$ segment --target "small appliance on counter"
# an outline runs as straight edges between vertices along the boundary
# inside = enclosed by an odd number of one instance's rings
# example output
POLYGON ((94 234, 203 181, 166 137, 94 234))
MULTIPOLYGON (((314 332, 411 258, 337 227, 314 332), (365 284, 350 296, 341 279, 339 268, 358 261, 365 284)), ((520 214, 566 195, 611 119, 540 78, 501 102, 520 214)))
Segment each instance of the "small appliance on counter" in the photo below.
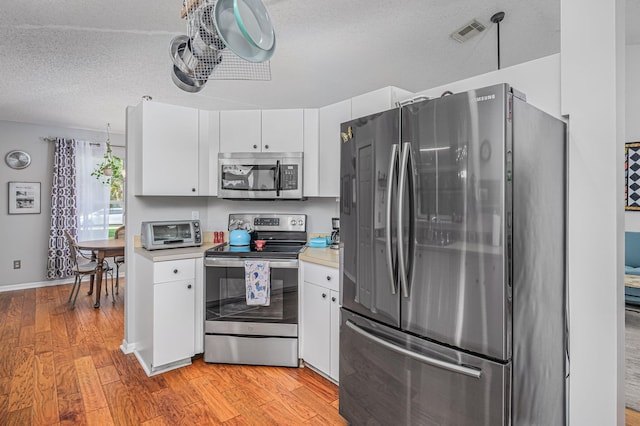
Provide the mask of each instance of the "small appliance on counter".
POLYGON ((202 234, 199 220, 176 220, 172 221, 148 221, 142 222, 141 229, 141 243, 142 247, 148 250, 152 250, 201 246, 202 244, 202 234))
POLYGON ((340 219, 338 218, 332 218, 332 228, 333 230, 331 236, 331 246, 329 246, 333 249, 339 249, 340 245, 340 237, 339 233, 340 223, 340 219))

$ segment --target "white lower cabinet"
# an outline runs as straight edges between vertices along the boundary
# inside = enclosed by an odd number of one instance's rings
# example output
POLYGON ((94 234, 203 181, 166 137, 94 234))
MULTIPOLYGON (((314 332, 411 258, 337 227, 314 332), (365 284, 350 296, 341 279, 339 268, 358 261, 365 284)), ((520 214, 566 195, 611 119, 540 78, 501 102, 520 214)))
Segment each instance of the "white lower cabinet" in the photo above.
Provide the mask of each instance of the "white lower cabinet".
POLYGON ((174 281, 162 283, 154 283, 154 297, 153 366, 160 366, 193 356, 195 347, 195 320, 194 316, 195 294, 195 287, 193 279, 188 280, 174 281))
POLYGON ((339 329, 340 325, 339 312, 338 269, 307 262, 301 262, 303 279, 302 314, 302 351, 304 362, 338 382, 339 378, 339 329))
POLYGON ((136 298, 145 297, 137 303, 138 310, 135 314, 140 325, 140 342, 136 344, 136 354, 148 375, 154 374, 190 364, 192 356, 202 351, 203 324, 202 293, 202 258, 159 261, 154 262, 139 255, 140 279, 137 284, 136 298))

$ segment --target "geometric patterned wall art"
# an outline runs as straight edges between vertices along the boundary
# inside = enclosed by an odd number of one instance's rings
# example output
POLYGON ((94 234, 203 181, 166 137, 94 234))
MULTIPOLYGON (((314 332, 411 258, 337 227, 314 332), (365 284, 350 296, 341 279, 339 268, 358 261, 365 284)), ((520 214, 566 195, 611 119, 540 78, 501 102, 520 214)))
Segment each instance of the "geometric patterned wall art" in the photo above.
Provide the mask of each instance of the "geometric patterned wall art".
POLYGON ((625 210, 630 211, 640 211, 640 142, 625 143, 625 210))

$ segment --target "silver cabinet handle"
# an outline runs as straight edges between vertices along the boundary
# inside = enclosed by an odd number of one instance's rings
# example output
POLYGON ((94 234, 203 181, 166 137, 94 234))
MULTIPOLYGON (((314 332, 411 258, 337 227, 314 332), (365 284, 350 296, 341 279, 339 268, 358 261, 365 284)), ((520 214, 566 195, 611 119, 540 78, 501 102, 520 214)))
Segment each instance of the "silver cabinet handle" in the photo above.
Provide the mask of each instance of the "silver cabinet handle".
POLYGON ((393 180, 395 176, 398 153, 398 144, 392 144, 391 157, 389 164, 386 200, 387 204, 385 229, 386 233, 386 255, 392 295, 397 293, 396 278, 393 267, 392 244, 392 195, 393 180))
POLYGON ((409 357, 421 362, 432 366, 468 376, 473 378, 480 379, 482 373, 481 370, 450 363, 423 355, 395 345, 364 330, 352 322, 350 321, 346 321, 346 326, 362 336, 383 346, 388 349, 409 357))

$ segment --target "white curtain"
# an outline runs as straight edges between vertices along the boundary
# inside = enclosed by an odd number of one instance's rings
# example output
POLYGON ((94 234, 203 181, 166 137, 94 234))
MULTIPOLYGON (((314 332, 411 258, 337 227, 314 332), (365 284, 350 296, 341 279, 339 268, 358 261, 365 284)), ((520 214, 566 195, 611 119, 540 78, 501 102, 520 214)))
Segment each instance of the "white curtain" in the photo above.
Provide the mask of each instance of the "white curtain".
POLYGON ((83 141, 76 141, 76 181, 77 191, 78 241, 83 241, 108 238, 110 194, 110 185, 99 182, 91 173, 103 159, 106 149, 106 143, 99 143, 83 141))

